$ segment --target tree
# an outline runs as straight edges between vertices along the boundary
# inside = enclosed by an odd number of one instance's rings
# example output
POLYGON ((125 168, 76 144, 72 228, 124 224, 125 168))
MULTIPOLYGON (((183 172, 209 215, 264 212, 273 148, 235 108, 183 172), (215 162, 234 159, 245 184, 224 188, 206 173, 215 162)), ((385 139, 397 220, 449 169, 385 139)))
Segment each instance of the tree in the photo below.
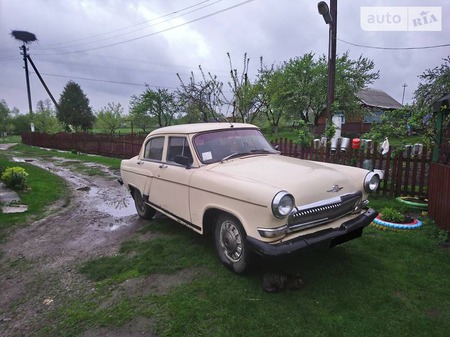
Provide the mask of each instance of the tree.
POLYGON ((9 117, 10 111, 9 113, 9 109, 5 101, 1 99, 0 104, 0 135, 3 135, 7 130, 7 125, 9 117))
POLYGON ((31 131, 30 130, 31 118, 30 114, 18 114, 13 118, 12 123, 14 126, 14 133, 16 134, 20 134, 31 131))
POLYGON ((97 115, 96 122, 97 127, 101 129, 106 133, 111 135, 115 133, 121 126, 123 122, 123 108, 120 103, 117 104, 113 102, 112 103, 108 103, 108 105, 100 109, 97 115))
POLYGON ((65 126, 66 130, 69 130, 72 126, 77 132, 80 130, 85 131, 92 128, 95 120, 95 117, 89 104, 89 100, 78 84, 70 80, 66 85, 60 97, 59 104, 59 109, 57 113, 57 117, 65 126))
POLYGON ((130 105, 130 112, 133 117, 134 122, 145 130, 148 125, 157 125, 160 127, 171 125, 175 116, 179 111, 179 107, 177 103, 175 94, 170 92, 166 89, 157 88, 157 90, 153 90, 148 87, 146 89, 139 97, 133 96, 130 105))
POLYGON ((32 122, 34 123, 35 129, 38 132, 46 133, 50 134, 54 134, 63 130, 63 127, 56 116, 56 113, 49 99, 44 100, 46 101, 39 100, 37 104, 36 110, 32 117, 32 122))
POLYGON ((336 59, 336 67, 335 102, 332 108, 335 111, 340 111, 344 112, 347 118, 364 115, 366 112, 360 109, 360 102, 355 94, 360 90, 374 83, 375 80, 379 78, 379 71, 374 71, 375 65, 373 61, 360 55, 357 59, 350 59, 348 51, 336 59))
POLYGON ((261 87, 256 83, 251 83, 248 77, 248 69, 250 60, 245 52, 242 72, 238 75, 237 69, 233 68, 230 53, 227 53, 231 70, 230 71, 231 79, 228 83, 229 86, 233 95, 230 105, 232 105, 232 117, 234 121, 237 115, 242 122, 247 122, 252 123, 257 118, 263 107, 263 103, 261 95, 261 87))
POLYGON ((10 110, 5 100, 0 100, 0 136, 3 136, 13 132, 14 130, 13 117, 18 114, 18 112, 17 108, 13 108, 13 110, 10 110))
POLYGON ((207 122, 211 120, 219 121, 222 117, 221 111, 226 100, 222 92, 223 83, 217 80, 217 76, 210 73, 205 74, 201 66, 199 66, 202 80, 197 82, 193 72, 192 72, 188 83, 186 84, 177 72, 177 76, 181 83, 181 88, 178 88, 177 93, 180 103, 184 106, 188 122, 195 122, 200 121, 207 122))
MULTIPOLYGON (((411 112, 411 118, 409 118, 409 123, 413 129, 427 137, 428 141, 436 141, 435 137, 436 114, 433 114, 432 104, 441 98, 441 97, 450 92, 450 56, 443 59, 443 64, 432 69, 427 69, 419 76, 420 82, 414 94, 414 98, 415 104, 411 112)), ((444 130, 450 122, 450 114, 446 118, 443 122, 444 130)))
POLYGON ((269 123, 272 127, 274 133, 277 137, 279 125, 284 111, 284 103, 286 98, 286 94, 283 89, 281 84, 282 78, 282 70, 277 68, 273 64, 270 68, 263 63, 263 59, 261 56, 260 61, 260 68, 258 72, 258 85, 261 91, 261 103, 262 101, 261 110, 266 116, 269 123))
MULTIPOLYGON (((281 74, 278 81, 279 85, 278 92, 274 93, 279 97, 278 102, 282 107, 282 110, 285 117, 293 120, 304 120, 306 123, 313 122, 316 126, 326 104, 327 92, 327 59, 324 55, 316 59, 314 53, 308 53, 301 57, 295 58, 283 63, 283 65, 277 69, 281 74)), ((334 111, 343 111, 349 117, 357 113, 361 113, 358 100, 355 94, 360 90, 372 83, 379 77, 379 71, 373 71, 374 67, 374 62, 361 56, 355 60, 351 60, 347 52, 336 58, 335 100, 332 109, 334 111)))

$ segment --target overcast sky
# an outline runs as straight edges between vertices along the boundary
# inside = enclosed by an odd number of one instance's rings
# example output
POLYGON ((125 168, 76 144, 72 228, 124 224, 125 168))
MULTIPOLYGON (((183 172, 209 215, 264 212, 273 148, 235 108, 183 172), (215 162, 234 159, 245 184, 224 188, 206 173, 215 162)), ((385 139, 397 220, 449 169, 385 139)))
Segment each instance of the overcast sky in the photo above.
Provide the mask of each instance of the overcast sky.
MULTIPOLYGON (((22 43, 10 36, 11 30, 24 30, 35 34, 39 40, 28 45, 30 55, 57 102, 69 79, 79 84, 89 99, 91 106, 96 112, 110 102, 121 103, 128 114, 130 96, 142 94, 147 83, 152 89, 163 88, 174 90, 180 86, 177 73, 188 82, 191 70, 199 77, 198 66, 218 76, 226 89, 230 68, 226 53, 230 52, 234 67, 241 71, 245 52, 250 59, 251 75, 253 79, 261 56, 267 65, 276 64, 312 52, 319 56, 328 52, 328 28, 317 9, 317 1, 301 0, 56 0, 0 0, 0 100, 4 99, 10 108, 16 107, 23 113, 28 113, 28 105, 24 64, 20 51, 22 43)), ((448 0, 338 0, 337 54, 349 51, 350 57, 355 59, 362 55, 373 60, 381 76, 371 87, 385 91, 401 103, 405 89, 404 103, 411 103, 418 84, 418 76, 426 70, 442 64, 442 59, 450 55, 450 4, 448 0), (409 7, 408 26, 403 26, 405 7, 409 7), (372 17, 381 20, 379 27, 369 21, 372 17), (413 7, 435 7, 430 10, 414 9, 413 7), (384 31, 393 27, 399 31, 384 31)), ((33 110, 38 101, 49 98, 31 66, 30 82, 33 110)))

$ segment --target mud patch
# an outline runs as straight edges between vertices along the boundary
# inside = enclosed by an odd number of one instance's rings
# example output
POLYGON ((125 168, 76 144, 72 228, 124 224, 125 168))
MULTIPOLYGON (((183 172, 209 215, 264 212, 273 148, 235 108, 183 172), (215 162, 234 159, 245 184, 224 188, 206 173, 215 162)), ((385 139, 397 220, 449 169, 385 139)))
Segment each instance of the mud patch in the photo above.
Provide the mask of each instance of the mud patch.
MULTIPOLYGON (((44 326, 56 324, 50 320, 50 314, 72 299, 90 295, 96 286, 75 271, 79 265, 93 258, 117 254, 122 242, 141 237, 139 232, 147 222, 140 219, 134 209, 134 203, 128 191, 117 182, 118 175, 104 167, 105 176, 87 176, 70 170, 70 166, 58 166, 56 158, 42 159, 23 159, 17 158, 57 174, 67 181, 71 189, 70 204, 63 200, 52 205, 52 215, 24 227, 17 228, 0 247, 2 254, 0 260, 0 336, 32 336, 44 326)), ((138 318, 121 328, 86 331, 86 336, 154 336, 152 330, 153 320, 145 318, 138 318)))

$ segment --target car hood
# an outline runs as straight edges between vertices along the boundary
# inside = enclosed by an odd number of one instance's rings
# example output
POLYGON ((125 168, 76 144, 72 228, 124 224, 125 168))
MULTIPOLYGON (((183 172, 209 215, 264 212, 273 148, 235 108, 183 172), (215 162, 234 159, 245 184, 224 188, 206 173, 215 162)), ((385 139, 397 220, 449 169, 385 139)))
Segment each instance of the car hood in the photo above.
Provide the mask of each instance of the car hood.
POLYGON ((228 177, 230 184, 234 180, 242 186, 247 182, 250 185, 254 186, 255 182, 259 185, 272 186, 276 191, 285 190, 293 195, 298 203, 309 203, 338 196, 343 194, 356 192, 362 190, 363 186, 363 180, 368 171, 346 166, 329 164, 298 159, 279 155, 256 155, 242 157, 215 164, 209 167, 208 171, 219 174, 221 178, 228 177))

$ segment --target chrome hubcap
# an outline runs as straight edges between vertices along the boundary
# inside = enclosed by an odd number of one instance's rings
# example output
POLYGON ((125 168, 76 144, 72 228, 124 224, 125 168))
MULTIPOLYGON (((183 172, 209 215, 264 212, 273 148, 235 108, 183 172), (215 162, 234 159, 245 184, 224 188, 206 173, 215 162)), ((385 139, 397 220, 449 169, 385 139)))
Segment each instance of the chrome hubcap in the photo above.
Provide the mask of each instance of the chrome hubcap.
POLYGON ((220 239, 221 245, 225 254, 231 261, 236 262, 241 258, 243 251, 242 237, 241 236, 238 229, 236 227, 232 222, 227 221, 222 224, 220 234, 220 239))

